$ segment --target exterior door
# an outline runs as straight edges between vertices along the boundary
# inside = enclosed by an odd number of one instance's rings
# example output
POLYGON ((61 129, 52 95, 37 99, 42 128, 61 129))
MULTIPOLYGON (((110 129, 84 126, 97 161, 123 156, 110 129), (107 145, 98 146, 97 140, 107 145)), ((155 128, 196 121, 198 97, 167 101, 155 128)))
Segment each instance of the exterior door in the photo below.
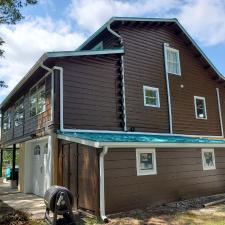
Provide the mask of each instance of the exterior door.
POLYGON ((47 140, 42 141, 36 142, 32 144, 33 156, 32 155, 33 172, 32 181, 33 193, 36 195, 40 196, 44 196, 45 191, 47 190, 48 184, 46 177, 46 172, 48 164, 48 144, 47 140))

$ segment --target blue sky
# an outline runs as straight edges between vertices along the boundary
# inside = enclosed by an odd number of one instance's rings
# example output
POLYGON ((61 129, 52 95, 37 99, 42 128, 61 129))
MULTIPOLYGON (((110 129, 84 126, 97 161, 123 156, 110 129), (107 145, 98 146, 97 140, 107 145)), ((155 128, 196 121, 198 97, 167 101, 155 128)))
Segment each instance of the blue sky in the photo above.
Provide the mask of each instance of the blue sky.
POLYGON ((34 6, 25 8, 23 12, 26 18, 16 25, 10 26, 0 26, 0 36, 4 39, 6 43, 4 47, 5 52, 5 56, 0 63, 0 79, 4 79, 10 87, 6 90, 0 90, 0 102, 18 82, 28 71, 35 62, 44 52, 49 51, 71 50, 75 49, 89 36, 95 31, 111 17, 116 16, 151 17, 174 18, 178 18, 181 23, 198 44, 221 73, 225 75, 225 67, 224 63, 225 55, 225 0, 128 0, 39 0, 38 4, 34 6))

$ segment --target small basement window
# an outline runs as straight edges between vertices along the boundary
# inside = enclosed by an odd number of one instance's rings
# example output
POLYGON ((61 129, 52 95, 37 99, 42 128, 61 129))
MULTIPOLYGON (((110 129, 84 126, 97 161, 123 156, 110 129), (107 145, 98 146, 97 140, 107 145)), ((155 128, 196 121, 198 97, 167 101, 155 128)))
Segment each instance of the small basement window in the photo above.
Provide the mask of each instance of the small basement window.
POLYGON ((204 97, 194 96, 195 112, 196 119, 207 119, 206 104, 206 102, 204 97))
POLYGON ((8 110, 4 112, 3 115, 3 131, 5 131, 9 130, 11 126, 10 115, 9 110, 8 110))
POLYGON ((159 89, 154 87, 143 86, 144 98, 144 106, 156 107, 160 107, 160 106, 159 89))
POLYGON ((15 116, 14 121, 15 127, 17 127, 23 124, 24 116, 24 107, 23 98, 21 99, 20 100, 16 102, 15 107, 15 116))
POLYGON ((214 149, 202 149, 202 160, 203 170, 212 170, 216 169, 215 160, 215 158, 214 149))
POLYGON ((177 75, 181 75, 180 60, 179 51, 176 49, 168 47, 166 47, 166 58, 167 68, 167 72, 173 74, 177 75))
POLYGON ((157 174, 156 165, 156 156, 155 149, 136 149, 136 158, 137 174, 138 176, 147 175, 153 175, 157 174))

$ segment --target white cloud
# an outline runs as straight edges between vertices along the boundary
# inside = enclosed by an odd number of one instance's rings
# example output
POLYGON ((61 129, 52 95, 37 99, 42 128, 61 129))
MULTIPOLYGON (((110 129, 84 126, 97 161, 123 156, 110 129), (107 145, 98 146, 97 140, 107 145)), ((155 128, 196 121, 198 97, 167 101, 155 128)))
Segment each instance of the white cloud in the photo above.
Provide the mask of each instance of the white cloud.
POLYGON ((30 18, 15 26, 0 26, 0 32, 1 36, 6 43, 4 46, 5 54, 4 58, 0 59, 1 62, 0 67, 0 80, 3 79, 9 86, 9 88, 4 90, 0 88, 0 94, 1 98, 8 94, 8 93, 28 71, 40 56, 45 52, 49 51, 72 50, 76 48, 84 39, 82 34, 71 31, 71 28, 62 21, 54 22, 49 18, 39 18, 33 19, 30 18))
POLYGON ((185 5, 181 9, 181 10, 177 15, 181 22, 194 37, 199 40, 202 44, 207 45, 214 45, 219 44, 225 42, 225 0, 191 0, 185 5))
POLYGON ((72 0, 70 5, 68 7, 69 16, 74 19, 77 24, 83 28, 89 31, 93 32, 109 19, 114 16, 145 16, 147 17, 152 14, 156 16, 161 16, 165 17, 170 11, 176 7, 180 7, 182 2, 178 0, 140 0, 132 1, 126 0, 128 1, 116 0, 72 0))
POLYGON ((177 17, 188 31, 191 34, 202 44, 207 45, 214 45, 216 44, 225 43, 225 0, 150 0, 79 0, 71 0, 71 3, 68 8, 69 16, 81 27, 89 31, 93 32, 109 19, 113 16, 154 17, 161 17, 166 18, 177 17))

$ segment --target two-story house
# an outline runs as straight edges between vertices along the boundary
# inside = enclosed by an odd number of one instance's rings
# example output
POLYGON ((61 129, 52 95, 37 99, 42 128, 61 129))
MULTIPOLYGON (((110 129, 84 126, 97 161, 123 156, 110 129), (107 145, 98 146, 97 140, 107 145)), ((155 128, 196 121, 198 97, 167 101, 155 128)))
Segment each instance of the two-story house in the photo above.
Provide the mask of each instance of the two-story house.
POLYGON ((1 106, 2 116, 2 148, 14 144, 20 144, 20 187, 23 192, 36 194, 42 196, 50 185, 57 184, 68 187, 75 196, 75 209, 86 210, 105 219, 107 214, 163 203, 175 200, 225 192, 225 142, 224 138, 225 118, 225 79, 218 71, 176 19, 116 18, 111 19, 75 51, 45 53, 3 102, 1 106))

